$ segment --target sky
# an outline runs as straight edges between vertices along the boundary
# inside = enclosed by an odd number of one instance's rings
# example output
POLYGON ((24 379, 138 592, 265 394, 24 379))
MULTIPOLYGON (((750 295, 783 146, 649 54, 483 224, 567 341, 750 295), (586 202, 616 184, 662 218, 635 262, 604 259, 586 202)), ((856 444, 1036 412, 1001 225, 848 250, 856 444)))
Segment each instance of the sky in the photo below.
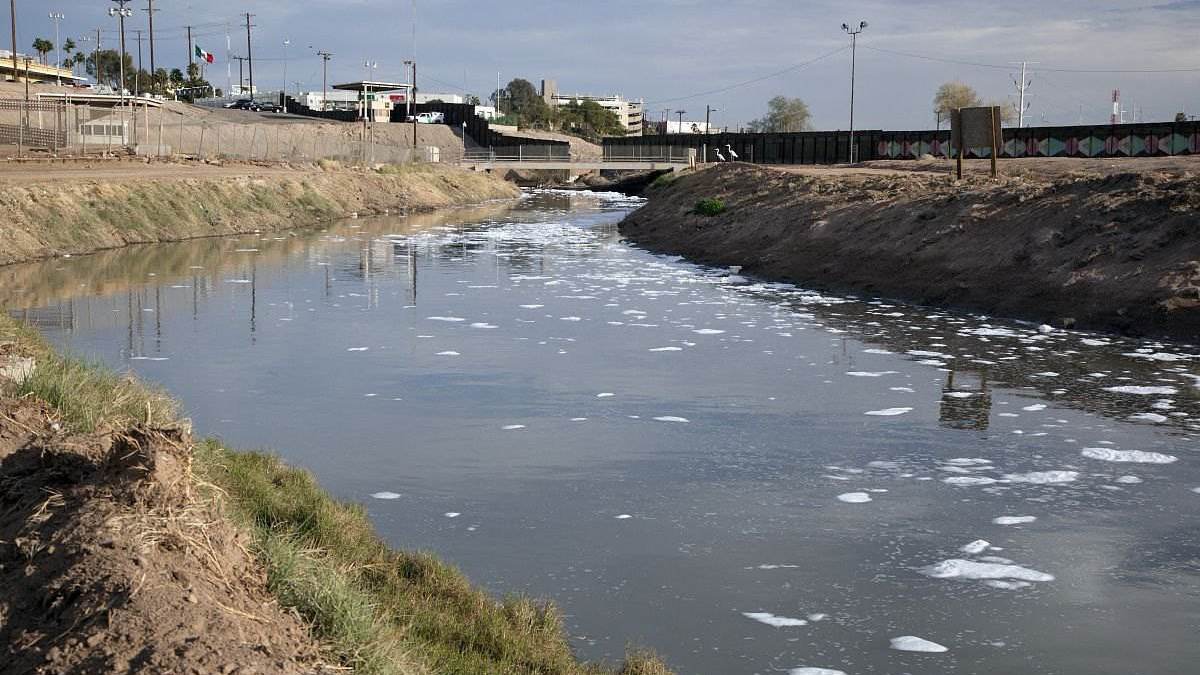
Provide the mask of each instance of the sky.
MULTIPOLYGON (((991 102, 1015 101, 1020 60, 1030 61, 1028 125, 1108 122, 1112 89, 1120 88, 1128 122, 1173 120, 1175 113, 1200 114, 1200 0, 1007 0, 604 0, 586 3, 567 0, 320 0, 154 0, 157 66, 179 67, 187 63, 186 25, 194 25, 195 42, 218 59, 207 75, 216 87, 226 86, 228 55, 245 56, 245 12, 252 12, 255 85, 261 90, 281 88, 286 80, 289 88, 321 88, 320 50, 331 52, 329 81, 362 80, 371 60, 371 79, 407 81, 402 60, 416 56, 420 90, 490 96, 498 73, 503 83, 520 76, 538 85, 542 78, 555 79, 561 92, 622 95, 646 101, 647 117, 660 120, 664 110, 685 110, 684 119, 701 120, 710 105, 714 124, 734 128, 762 115, 772 96, 801 97, 809 106, 816 129, 843 129, 849 126, 851 49, 841 24, 869 23, 857 41, 855 127, 861 129, 924 129, 933 127, 932 98, 940 83, 965 81, 991 102)), ((17 0, 19 51, 27 51, 35 37, 55 38, 48 12, 62 12, 61 38, 82 36, 101 28, 104 47, 117 46, 117 21, 107 15, 107 0, 17 0)), ((126 21, 127 49, 136 53, 135 30, 146 30, 146 0, 129 0, 135 15, 126 21)), ((143 43, 143 58, 148 68, 149 47, 143 43)), ((231 64, 233 82, 238 78, 237 61, 231 64)), ((10 47, 6 30, 0 42, 10 47)))

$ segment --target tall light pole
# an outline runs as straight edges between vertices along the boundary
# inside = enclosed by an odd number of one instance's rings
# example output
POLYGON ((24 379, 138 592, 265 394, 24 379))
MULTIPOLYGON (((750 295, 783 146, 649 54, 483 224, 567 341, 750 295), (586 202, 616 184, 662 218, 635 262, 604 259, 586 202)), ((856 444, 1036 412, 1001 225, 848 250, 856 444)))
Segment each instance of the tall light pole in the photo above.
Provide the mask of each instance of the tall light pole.
POLYGON ((720 112, 720 109, 710 107, 709 105, 706 105, 705 130, 705 135, 709 134, 710 124, 710 117, 712 112, 720 112))
POLYGON ((856 59, 856 45, 857 35, 863 32, 868 25, 867 21, 861 21, 857 28, 851 28, 848 24, 842 23, 842 29, 852 37, 852 59, 851 82, 850 109, 850 126, 849 130, 850 138, 850 164, 856 163, 857 156, 854 129, 854 111, 855 89, 856 59))
POLYGON ((683 115, 687 112, 681 109, 674 112, 679 116, 678 128, 677 133, 681 134, 683 133, 682 120, 683 115))
POLYGON ((318 51, 317 54, 323 59, 323 88, 322 111, 328 110, 328 94, 327 73, 328 63, 334 54, 324 51, 318 51))
POLYGON ((60 24, 61 20, 65 19, 65 15, 60 12, 49 12, 49 18, 55 23, 55 44, 57 51, 56 78, 56 83, 61 87, 61 76, 58 70, 61 66, 62 62, 62 55, 60 37, 60 24))
POLYGON ((283 89, 284 95, 286 98, 287 86, 287 67, 288 47, 290 44, 290 39, 285 39, 283 42, 284 53, 283 64, 283 89))
POLYGON ((109 15, 118 17, 119 22, 121 55, 120 58, 120 80, 119 85, 121 98, 124 99, 125 93, 125 65, 126 49, 124 25, 125 18, 132 15, 132 11, 124 6, 131 0, 111 0, 119 6, 117 8, 109 7, 109 15))

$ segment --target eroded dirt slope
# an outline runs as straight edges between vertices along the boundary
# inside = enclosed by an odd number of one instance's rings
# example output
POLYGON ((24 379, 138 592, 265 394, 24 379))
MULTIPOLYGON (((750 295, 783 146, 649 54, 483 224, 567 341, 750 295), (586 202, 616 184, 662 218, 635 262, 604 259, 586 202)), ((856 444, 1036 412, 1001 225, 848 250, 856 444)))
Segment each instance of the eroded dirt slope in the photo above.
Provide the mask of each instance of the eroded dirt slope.
POLYGON ((32 400, 0 399, 0 671, 7 673, 321 673, 317 648, 300 620, 276 606, 267 591, 263 573, 247 552, 241 535, 204 500, 193 494, 188 439, 184 430, 139 428, 116 434, 70 435, 62 431, 51 409, 32 400))
POLYGON ((742 265, 749 274, 824 288, 902 298, 922 303, 972 309, 1051 323, 1195 339, 1200 335, 1200 178, 1187 171, 1065 172, 1058 176, 1000 178, 970 177, 957 184, 941 174, 884 172, 827 176, 785 172, 744 164, 729 164, 688 175, 650 193, 650 202, 621 223, 622 234, 653 250, 682 254, 707 264, 742 265), (696 214, 698 200, 722 198, 727 209, 717 217, 696 214))

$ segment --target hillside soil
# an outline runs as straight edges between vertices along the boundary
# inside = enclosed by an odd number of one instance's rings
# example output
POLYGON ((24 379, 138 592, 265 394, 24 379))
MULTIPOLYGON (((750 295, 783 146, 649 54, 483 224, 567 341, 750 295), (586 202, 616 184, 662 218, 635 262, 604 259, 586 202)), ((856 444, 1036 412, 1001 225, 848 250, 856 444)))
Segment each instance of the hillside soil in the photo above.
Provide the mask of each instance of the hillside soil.
POLYGON ((84 673, 135 672, 158 673, 323 673, 319 651, 302 620, 279 607, 267 590, 265 574, 247 551, 247 541, 222 515, 216 506, 193 495, 189 438, 185 429, 144 427, 82 435, 67 434, 53 409, 33 399, 0 398, 0 658, 7 673, 84 673))
POLYGON ((953 181, 944 162, 821 169, 802 167, 780 170, 745 164, 724 164, 661 182, 649 192, 650 201, 620 224, 623 235, 653 250, 681 254, 704 263, 742 266, 747 274, 820 288, 899 298, 920 303, 982 311, 1059 325, 1196 339, 1200 325, 1200 157, 1157 160, 1036 161, 1001 165, 1005 173, 996 181, 986 176, 984 162, 962 181, 953 181), (717 216, 698 215, 697 202, 712 198, 723 200, 726 209, 717 216))

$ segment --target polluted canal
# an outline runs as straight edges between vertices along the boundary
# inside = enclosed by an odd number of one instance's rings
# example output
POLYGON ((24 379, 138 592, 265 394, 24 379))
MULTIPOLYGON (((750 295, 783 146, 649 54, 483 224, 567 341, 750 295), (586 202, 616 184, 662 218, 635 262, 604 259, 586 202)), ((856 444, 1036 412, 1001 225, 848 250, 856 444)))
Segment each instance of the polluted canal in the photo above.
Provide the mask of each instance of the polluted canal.
POLYGON ((198 430, 241 448, 274 448, 291 463, 308 468, 339 498, 365 503, 384 538, 399 547, 432 550, 491 591, 549 598, 562 607, 573 644, 584 659, 618 659, 628 643, 652 647, 681 673, 1186 673, 1200 658, 1200 347, 1073 332, 878 300, 834 297, 647 253, 622 242, 615 224, 639 202, 620 196, 536 192, 519 201, 425 215, 345 221, 321 230, 150 246, 0 269, 0 298, 10 312, 37 325, 56 345, 142 376, 178 397, 198 430))

